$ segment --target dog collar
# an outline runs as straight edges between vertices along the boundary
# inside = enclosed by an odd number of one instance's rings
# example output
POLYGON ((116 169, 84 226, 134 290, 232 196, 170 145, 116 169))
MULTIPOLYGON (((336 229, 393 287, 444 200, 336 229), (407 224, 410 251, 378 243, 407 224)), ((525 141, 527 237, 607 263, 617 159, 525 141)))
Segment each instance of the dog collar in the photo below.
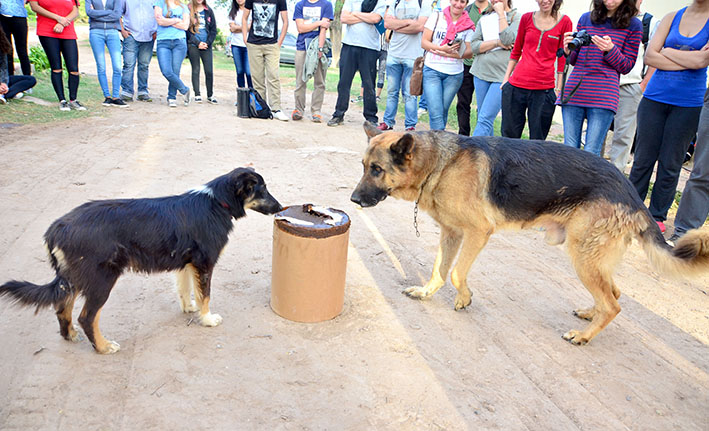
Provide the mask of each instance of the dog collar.
POLYGON ((224 208, 228 210, 230 209, 229 205, 225 202, 221 201, 219 201, 220 205, 224 208))

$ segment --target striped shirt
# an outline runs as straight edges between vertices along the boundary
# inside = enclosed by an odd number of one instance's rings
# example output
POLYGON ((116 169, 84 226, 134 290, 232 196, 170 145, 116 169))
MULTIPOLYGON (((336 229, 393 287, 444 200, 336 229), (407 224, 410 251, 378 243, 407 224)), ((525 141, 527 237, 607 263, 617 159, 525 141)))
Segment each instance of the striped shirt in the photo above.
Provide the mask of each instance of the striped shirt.
MULTIPOLYGON (((569 105, 591 108, 601 108, 616 112, 619 95, 619 75, 629 73, 635 64, 642 37, 642 23, 636 18, 632 18, 629 27, 624 29, 613 28, 610 18, 601 24, 593 24, 588 12, 581 16, 577 25, 577 30, 586 30, 589 35, 610 36, 614 46, 611 50, 605 53, 592 43, 573 52, 569 56, 568 61, 574 68, 565 84, 564 99, 568 98, 573 89, 578 85, 578 89, 567 103, 569 105)), ((562 104, 558 98, 557 104, 562 104)))

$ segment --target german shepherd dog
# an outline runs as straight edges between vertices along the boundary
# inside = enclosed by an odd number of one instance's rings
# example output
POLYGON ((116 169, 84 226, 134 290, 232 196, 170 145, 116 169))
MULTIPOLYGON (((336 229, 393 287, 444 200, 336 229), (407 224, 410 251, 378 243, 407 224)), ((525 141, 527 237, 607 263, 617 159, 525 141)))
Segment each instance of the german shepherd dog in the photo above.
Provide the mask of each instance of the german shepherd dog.
POLYGON ((499 229, 541 228, 545 230, 547 244, 560 244, 566 242, 573 267, 581 281, 595 299, 593 308, 574 310, 575 316, 592 321, 584 330, 569 330, 562 337, 575 345, 587 344, 621 311, 618 302, 620 291, 613 282, 612 274, 632 238, 637 238, 655 268, 671 274, 688 275, 709 270, 709 230, 694 230, 682 237, 673 248, 666 243, 658 227, 629 181, 611 164, 592 154, 556 143, 493 137, 469 138, 441 131, 407 133, 391 132, 383 133, 365 122, 369 145, 363 158, 364 174, 351 196, 352 201, 364 207, 372 207, 389 196, 417 202, 440 226, 440 245, 430 280, 425 286, 408 288, 403 292, 412 298, 427 299, 444 285, 455 256, 461 251, 451 274, 452 284, 456 287, 455 310, 471 305, 471 293, 467 285, 466 276, 473 262, 492 234, 499 229))
POLYGON ((250 168, 238 168, 182 195, 156 198, 91 201, 76 208, 51 224, 44 236, 51 264, 56 273, 55 279, 44 286, 22 281, 10 281, 0 286, 0 296, 8 296, 20 304, 37 307, 54 306, 59 323, 60 333, 66 340, 79 341, 79 336, 72 322, 72 310, 76 296, 80 294, 85 297, 85 303, 78 319, 82 329, 97 352, 103 354, 116 353, 120 347, 118 343, 106 340, 99 331, 99 319, 101 310, 117 280, 125 270, 147 272, 177 271, 177 288, 181 308, 184 313, 199 311, 200 323, 205 326, 217 326, 223 319, 217 314, 210 313, 209 304, 213 269, 233 227, 232 219, 244 218, 246 208, 265 214, 272 214, 282 210, 281 205, 268 191, 262 177, 250 168), (189 298, 193 286, 196 303, 189 298))

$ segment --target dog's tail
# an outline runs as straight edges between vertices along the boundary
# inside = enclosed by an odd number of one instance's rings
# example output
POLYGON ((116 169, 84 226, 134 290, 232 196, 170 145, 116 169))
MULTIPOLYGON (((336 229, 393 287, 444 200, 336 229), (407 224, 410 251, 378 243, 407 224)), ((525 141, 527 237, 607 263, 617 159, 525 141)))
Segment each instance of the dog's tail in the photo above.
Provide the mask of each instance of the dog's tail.
POLYGON ((0 285, 0 297, 6 296, 11 298, 12 302, 25 306, 36 306, 36 313, 41 308, 55 305, 64 301, 71 292, 70 283, 66 281, 63 277, 57 275, 53 281, 44 285, 39 285, 24 281, 18 281, 14 280, 0 285))
POLYGON ((647 229, 639 233, 639 239, 645 252, 654 268, 659 272, 679 277, 694 276, 709 272, 709 227, 689 231, 677 241, 673 247, 666 242, 657 224, 653 221, 647 229))

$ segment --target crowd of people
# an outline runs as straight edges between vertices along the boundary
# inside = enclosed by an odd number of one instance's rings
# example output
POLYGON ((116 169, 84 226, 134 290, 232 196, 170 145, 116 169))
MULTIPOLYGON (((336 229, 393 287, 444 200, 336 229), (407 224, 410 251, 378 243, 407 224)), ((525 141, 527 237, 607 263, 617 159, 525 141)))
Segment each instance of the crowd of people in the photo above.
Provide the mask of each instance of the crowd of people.
MULTIPOLYGON (((457 97, 458 134, 471 135, 471 106, 474 93, 478 108, 472 136, 493 136, 495 120, 501 112, 501 136, 520 138, 527 124, 530 139, 547 139, 556 107, 561 106, 565 144, 602 156, 608 131, 613 130, 609 161, 624 171, 634 148, 630 179, 642 199, 646 197, 653 171, 658 167, 648 209, 662 230, 674 197, 687 146, 696 138, 695 166, 678 213, 674 239, 705 221, 709 207, 707 68, 709 64, 709 0, 697 0, 660 20, 640 10, 643 0, 592 0, 590 10, 582 15, 575 26, 561 10, 563 0, 537 0, 538 11, 520 14, 510 0, 453 0, 443 9, 437 0, 345 0, 339 20, 347 26, 340 52, 336 106, 327 126, 342 125, 349 106, 353 78, 359 72, 364 118, 384 131, 395 128, 400 94, 404 104, 404 131, 415 131, 422 108, 428 111, 430 130, 445 130, 452 102, 457 97), (410 80, 418 59, 422 62, 422 97, 411 95, 410 80), (377 101, 387 76, 386 108, 379 123, 377 101)), ((137 101, 153 101, 148 88, 149 65, 155 43, 159 67, 168 84, 167 105, 176 108, 178 92, 184 103, 201 102, 200 77, 203 67, 207 103, 218 104, 213 91, 213 47, 217 34, 217 19, 205 0, 86 0, 84 6, 89 22, 89 41, 94 54, 98 79, 106 106, 125 107, 137 94, 137 101), (186 56, 192 65, 191 88, 180 79, 180 69, 186 56), (111 86, 106 71, 106 49, 111 61, 111 86), (137 65, 137 93, 133 82, 137 65)), ((326 34, 335 15, 330 0, 299 0, 292 15, 297 29, 295 106, 289 116, 282 111, 279 69, 280 49, 289 28, 287 0, 231 0, 227 42, 235 67, 237 88, 254 88, 268 103, 276 120, 296 122, 305 118, 307 83, 312 77, 314 86, 310 104, 310 121, 321 123, 326 76, 333 48, 326 34)), ((76 99, 79 85, 77 34, 73 25, 79 14, 79 0, 28 0, 37 17, 37 34, 50 64, 52 84, 62 111, 87 109, 76 99), (68 71, 68 98, 64 86, 63 67, 68 71)), ((27 52, 27 14, 24 0, 1 0, 0 9, 0 104, 21 96, 35 85, 27 52), (14 75, 13 53, 17 53, 23 75, 14 75)))

